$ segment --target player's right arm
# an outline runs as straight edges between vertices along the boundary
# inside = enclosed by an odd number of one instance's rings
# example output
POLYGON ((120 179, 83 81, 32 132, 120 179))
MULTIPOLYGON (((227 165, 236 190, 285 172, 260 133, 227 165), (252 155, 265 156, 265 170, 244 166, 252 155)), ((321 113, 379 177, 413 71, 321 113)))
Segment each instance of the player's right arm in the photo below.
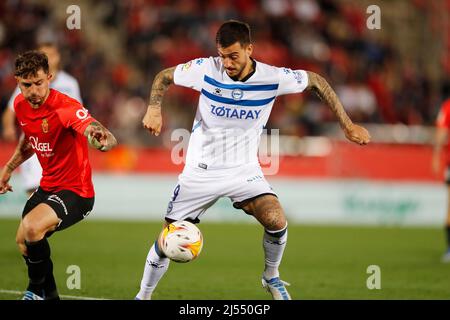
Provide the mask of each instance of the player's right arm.
POLYGON ((58 108, 56 112, 62 124, 66 128, 71 129, 87 138, 88 144, 92 147, 103 152, 109 151, 117 145, 117 141, 113 134, 104 126, 98 121, 90 115, 89 111, 85 108, 75 99, 68 97, 61 100, 63 107, 58 108))
POLYGON ((175 67, 172 67, 159 72, 156 76, 153 82, 150 94, 149 103, 146 113, 142 121, 144 128, 148 130, 152 134, 156 136, 160 135, 162 124, 161 106, 162 104, 163 98, 170 85, 174 83, 174 77, 175 67))
POLYGON ((84 133, 88 140, 89 145, 94 148, 103 152, 109 151, 117 145, 117 141, 113 134, 100 123, 97 121, 92 121, 85 130, 84 133))
POLYGON ((3 194, 9 191, 13 191, 11 186, 8 183, 11 177, 12 172, 19 166, 33 155, 34 151, 29 143, 26 139, 24 133, 20 138, 19 143, 13 155, 3 168, 0 177, 0 194, 3 194))

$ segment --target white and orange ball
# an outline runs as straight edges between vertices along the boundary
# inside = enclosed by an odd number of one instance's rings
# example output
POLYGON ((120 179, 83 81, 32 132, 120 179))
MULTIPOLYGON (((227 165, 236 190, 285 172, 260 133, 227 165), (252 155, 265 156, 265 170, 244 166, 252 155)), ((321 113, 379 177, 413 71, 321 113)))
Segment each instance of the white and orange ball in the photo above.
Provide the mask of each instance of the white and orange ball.
POLYGON ((194 224, 187 221, 176 221, 164 228, 159 237, 159 246, 163 253, 172 261, 185 263, 193 260, 199 256, 203 246, 203 237, 199 228, 194 224))

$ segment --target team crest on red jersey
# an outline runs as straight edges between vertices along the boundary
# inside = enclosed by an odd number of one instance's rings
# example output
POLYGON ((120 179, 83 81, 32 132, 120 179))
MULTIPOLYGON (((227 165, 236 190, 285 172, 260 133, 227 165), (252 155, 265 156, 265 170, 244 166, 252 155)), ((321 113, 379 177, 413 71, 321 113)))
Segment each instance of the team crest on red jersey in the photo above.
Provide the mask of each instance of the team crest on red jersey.
POLYGON ((42 132, 44 133, 48 133, 49 129, 49 126, 48 121, 45 117, 42 121, 41 128, 42 126, 42 132))

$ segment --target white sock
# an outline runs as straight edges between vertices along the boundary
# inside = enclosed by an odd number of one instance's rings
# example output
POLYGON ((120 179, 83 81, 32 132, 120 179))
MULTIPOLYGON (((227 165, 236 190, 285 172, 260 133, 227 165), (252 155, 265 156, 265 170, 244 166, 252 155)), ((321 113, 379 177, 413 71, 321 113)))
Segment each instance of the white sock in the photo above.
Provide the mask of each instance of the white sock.
POLYGON ((265 256, 265 269, 263 275, 265 279, 269 280, 275 277, 279 277, 279 273, 278 268, 281 263, 282 258, 284 250, 286 246, 288 233, 287 232, 287 223, 284 228, 280 230, 272 231, 264 230, 263 245, 265 256))
POLYGON ((170 260, 166 257, 162 258, 157 254, 155 248, 155 244, 153 244, 148 253, 145 265, 143 276, 141 282, 140 290, 136 297, 141 300, 150 300, 151 296, 159 281, 168 269, 170 260))

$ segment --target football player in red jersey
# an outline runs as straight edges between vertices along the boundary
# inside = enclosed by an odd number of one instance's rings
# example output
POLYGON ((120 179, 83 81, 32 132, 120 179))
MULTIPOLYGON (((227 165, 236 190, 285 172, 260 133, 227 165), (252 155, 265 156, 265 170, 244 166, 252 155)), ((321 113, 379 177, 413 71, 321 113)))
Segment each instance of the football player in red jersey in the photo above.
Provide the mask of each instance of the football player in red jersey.
POLYGON ((23 300, 59 299, 53 272, 53 265, 50 255, 50 247, 47 239, 53 232, 65 229, 78 222, 89 214, 94 205, 94 190, 91 177, 91 169, 88 157, 88 144, 101 151, 110 151, 117 143, 115 137, 102 125, 92 117, 78 101, 53 89, 49 89, 50 77, 47 55, 37 51, 30 51, 18 56, 15 62, 15 76, 21 92, 14 101, 15 113, 24 132, 14 153, 0 174, 0 195, 13 190, 9 182, 12 172, 35 152, 43 169, 43 173, 39 188, 34 192, 25 205, 22 215, 22 219, 17 231, 16 241, 28 267, 29 284, 23 300))
MULTIPOLYGON (((60 68, 61 62, 61 54, 56 44, 51 42, 41 42, 37 50, 44 52, 47 56, 49 64, 49 71, 52 75, 49 88, 53 88, 77 100, 82 104, 79 85, 76 79, 60 68)), ((42 176, 42 169, 36 154, 31 157, 20 166, 23 190, 24 189, 29 197, 39 185, 40 180, 42 176)), ((18 94, 20 94, 20 90, 17 85, 16 88, 12 94, 2 115, 3 130, 2 135, 5 141, 13 142, 17 142, 16 131, 16 116, 14 110, 14 101, 18 94)))
MULTIPOLYGON (((432 168, 435 174, 441 174, 441 152, 446 142, 450 125, 450 97, 447 100, 443 102, 436 122, 436 130, 432 162, 432 168)), ((445 180, 447 187, 447 213, 445 227, 447 246, 447 250, 442 257, 442 262, 446 263, 450 263, 450 143, 446 148, 446 163, 445 180)))

